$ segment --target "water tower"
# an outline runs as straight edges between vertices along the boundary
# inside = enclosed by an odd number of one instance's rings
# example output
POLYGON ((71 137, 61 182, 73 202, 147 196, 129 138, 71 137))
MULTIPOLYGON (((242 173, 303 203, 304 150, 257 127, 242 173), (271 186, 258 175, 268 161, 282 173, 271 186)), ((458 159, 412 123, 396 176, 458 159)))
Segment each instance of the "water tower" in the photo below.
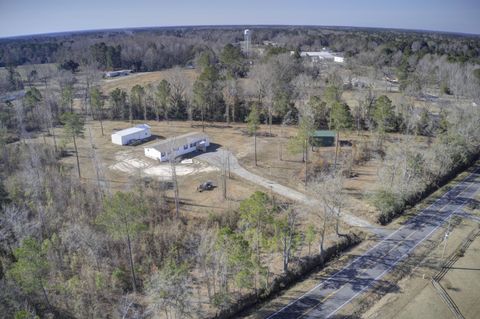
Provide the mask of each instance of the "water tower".
POLYGON ((247 29, 245 29, 244 32, 244 45, 243 50, 247 57, 248 55, 249 57, 251 46, 251 34, 252 34, 251 30, 247 29))

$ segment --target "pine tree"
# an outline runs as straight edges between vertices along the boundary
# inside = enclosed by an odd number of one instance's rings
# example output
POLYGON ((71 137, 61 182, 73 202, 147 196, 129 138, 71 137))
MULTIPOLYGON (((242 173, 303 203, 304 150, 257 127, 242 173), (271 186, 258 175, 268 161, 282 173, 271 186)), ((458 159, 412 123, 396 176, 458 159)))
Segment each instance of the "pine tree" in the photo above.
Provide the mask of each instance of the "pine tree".
POLYGON ((336 145, 334 166, 336 170, 337 164, 339 147, 340 135, 340 131, 351 128, 353 123, 353 118, 350 109, 346 103, 334 102, 332 106, 331 115, 330 117, 331 119, 332 128, 334 128, 336 132, 336 145))
POLYGON ((67 113, 62 114, 60 120, 64 125, 64 129, 66 137, 73 140, 75 150, 77 166, 78 176, 80 179, 81 177, 79 158, 78 151, 76 140, 78 137, 83 138, 84 136, 84 125, 85 123, 83 118, 79 115, 75 113, 71 113, 67 112, 67 113))
POLYGON ((47 258, 47 254, 50 244, 49 240, 46 240, 41 243, 33 238, 28 238, 23 241, 21 246, 14 251, 14 255, 16 260, 6 274, 16 281, 23 290, 27 293, 38 292, 42 293, 48 306, 50 305, 46 288, 50 266, 47 258))
POLYGON ((133 238, 146 228, 143 222, 143 218, 146 214, 146 209, 140 199, 132 193, 117 192, 112 198, 105 200, 103 212, 97 217, 96 222, 106 228, 107 232, 111 234, 114 239, 122 239, 126 240, 128 251, 128 255, 131 271, 133 289, 136 291, 137 286, 131 242, 133 238))
POLYGON ((248 131, 250 135, 253 135, 254 139, 254 161, 256 167, 257 165, 257 143, 256 141, 257 131, 259 127, 260 122, 260 118, 259 114, 258 109, 255 103, 252 106, 251 110, 246 120, 247 122, 248 131))

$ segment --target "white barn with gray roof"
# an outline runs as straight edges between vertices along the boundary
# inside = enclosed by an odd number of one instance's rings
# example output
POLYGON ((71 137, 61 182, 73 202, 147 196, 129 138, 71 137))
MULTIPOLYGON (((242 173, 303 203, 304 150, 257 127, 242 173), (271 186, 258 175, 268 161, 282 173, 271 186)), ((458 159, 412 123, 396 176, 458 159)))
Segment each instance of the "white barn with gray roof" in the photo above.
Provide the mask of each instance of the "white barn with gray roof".
POLYGON ((144 147, 145 156, 163 162, 168 161, 171 157, 173 151, 173 157, 175 158, 179 156, 187 154, 197 150, 206 151, 206 149, 210 144, 209 138, 206 134, 194 132, 170 138, 154 144, 144 147))

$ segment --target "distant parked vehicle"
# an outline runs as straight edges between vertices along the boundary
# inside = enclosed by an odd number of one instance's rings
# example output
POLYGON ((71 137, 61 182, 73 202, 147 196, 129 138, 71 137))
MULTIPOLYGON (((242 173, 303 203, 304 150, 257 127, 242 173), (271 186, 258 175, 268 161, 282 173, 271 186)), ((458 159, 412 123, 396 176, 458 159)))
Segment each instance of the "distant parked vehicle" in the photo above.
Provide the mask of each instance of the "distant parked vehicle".
POLYGON ((211 190, 215 188, 215 186, 212 181, 206 181, 198 186, 197 189, 198 192, 202 192, 206 190, 211 190))

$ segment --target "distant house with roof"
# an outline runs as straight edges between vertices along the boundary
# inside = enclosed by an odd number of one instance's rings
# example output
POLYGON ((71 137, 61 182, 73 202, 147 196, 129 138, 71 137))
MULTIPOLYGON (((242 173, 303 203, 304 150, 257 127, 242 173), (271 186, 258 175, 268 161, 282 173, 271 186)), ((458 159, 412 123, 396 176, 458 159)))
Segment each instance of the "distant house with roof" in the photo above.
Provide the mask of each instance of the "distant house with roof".
POLYGON ((128 145, 131 141, 136 140, 141 140, 146 139, 151 137, 150 126, 146 124, 142 124, 134 127, 129 128, 115 132, 111 136, 112 143, 119 145, 128 145))
POLYGON ((205 134, 196 132, 193 132, 170 138, 154 144, 144 147, 145 156, 162 162, 170 160, 173 155, 173 158, 193 152, 197 150, 200 150, 205 152, 210 143, 209 137, 205 134))

